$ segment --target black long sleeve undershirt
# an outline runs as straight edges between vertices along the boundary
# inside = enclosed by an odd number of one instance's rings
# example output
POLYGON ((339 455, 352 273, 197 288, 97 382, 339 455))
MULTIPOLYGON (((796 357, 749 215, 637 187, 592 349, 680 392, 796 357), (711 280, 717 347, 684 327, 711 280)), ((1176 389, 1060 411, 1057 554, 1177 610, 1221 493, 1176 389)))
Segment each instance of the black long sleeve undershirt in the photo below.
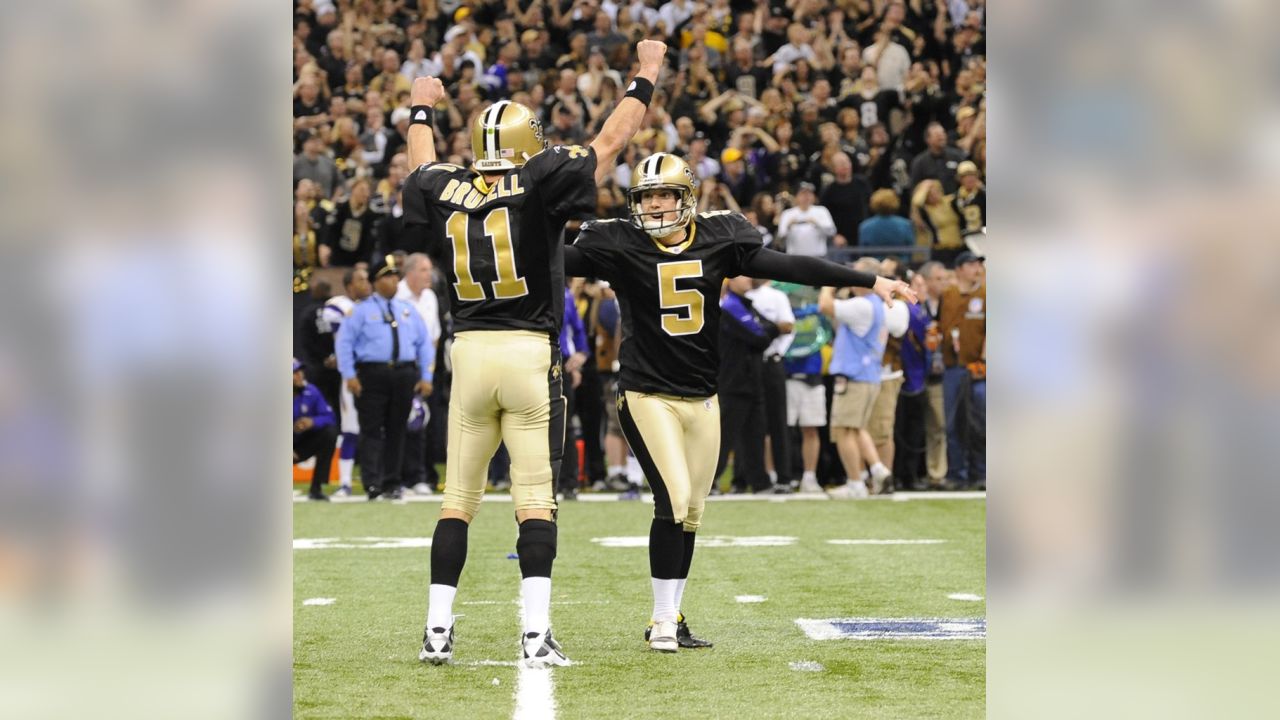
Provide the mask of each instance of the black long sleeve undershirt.
POLYGON ((875 275, 859 271, 816 257, 790 255, 763 248, 753 254, 743 268, 743 274, 755 278, 768 279, 814 286, 853 287, 873 288, 876 280, 875 275))
MULTIPOLYGON (((751 256, 742 269, 744 274, 751 277, 803 284, 813 286, 854 287, 873 288, 876 280, 875 275, 851 269, 820 258, 785 254, 762 247, 751 256)), ((575 277, 595 276, 593 268, 579 249, 571 245, 564 248, 565 275, 575 277)))

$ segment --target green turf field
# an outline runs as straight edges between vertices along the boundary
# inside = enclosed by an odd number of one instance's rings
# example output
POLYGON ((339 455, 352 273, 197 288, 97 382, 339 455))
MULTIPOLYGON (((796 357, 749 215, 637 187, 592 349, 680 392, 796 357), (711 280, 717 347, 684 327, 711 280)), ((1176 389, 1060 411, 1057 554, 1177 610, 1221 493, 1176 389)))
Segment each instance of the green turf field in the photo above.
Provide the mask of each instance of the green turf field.
MULTIPOLYGON (((796 618, 968 618, 985 616, 985 602, 948 599, 949 594, 985 595, 985 500, 841 501, 790 500, 786 502, 713 502, 708 505, 683 608, 695 633, 717 643, 714 649, 664 655, 650 652, 640 638, 652 606, 645 547, 605 547, 592 538, 647 535, 653 505, 631 502, 575 502, 562 506, 552 612, 554 632, 576 666, 552 670, 555 709, 543 708, 527 717, 590 718, 977 718, 985 716, 985 640, 810 640, 795 622, 796 618), (708 547, 711 536, 781 536, 797 538, 790 546, 708 547), (827 539, 945 539, 930 545, 831 545, 827 539), (764 596, 764 602, 740 603, 736 596, 764 596)), ((515 527, 510 503, 487 502, 471 528, 468 560, 457 599, 455 666, 433 667, 417 663, 429 577, 429 548, 294 549, 294 715, 298 718, 512 718, 516 712, 519 570, 514 558, 515 527), (311 598, 333 598, 332 605, 303 605, 311 598)), ((294 508, 294 538, 431 538, 439 503, 402 503, 297 503, 294 508)))

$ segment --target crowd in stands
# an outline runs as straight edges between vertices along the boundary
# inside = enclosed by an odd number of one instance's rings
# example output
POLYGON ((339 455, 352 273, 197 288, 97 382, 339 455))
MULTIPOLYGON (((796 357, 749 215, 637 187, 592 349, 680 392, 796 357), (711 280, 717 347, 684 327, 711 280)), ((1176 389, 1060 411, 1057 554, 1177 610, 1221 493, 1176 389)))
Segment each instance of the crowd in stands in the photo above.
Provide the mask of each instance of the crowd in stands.
MULTIPOLYGON (((470 163, 470 122, 490 102, 509 98, 538 111, 549 144, 585 144, 596 134, 635 70, 634 48, 639 39, 660 39, 672 49, 643 126, 598 191, 595 218, 627 217, 625 190, 634 164, 655 151, 674 152, 685 158, 699 179, 699 209, 742 211, 775 250, 852 262, 864 257, 880 273, 916 283, 923 302, 909 313, 907 329, 887 342, 877 428, 871 428, 881 465, 890 469, 899 489, 985 486, 985 267, 981 251, 985 227, 986 112, 985 3, 981 0, 669 0, 463 0, 294 0, 293 284, 299 336, 331 295, 342 295, 341 272, 389 254, 437 253, 402 223, 401 186, 411 171, 405 150, 411 82, 416 76, 439 76, 447 92, 435 120, 438 158, 460 165, 470 163)), ((581 440, 583 459, 576 482, 587 488, 626 490, 638 474, 607 414, 620 322, 608 288, 588 277, 572 282, 573 309, 584 326, 588 358, 573 374, 577 395, 569 445, 581 440)), ((793 331, 765 351, 787 365, 789 394, 798 382, 824 389, 830 409, 837 389, 830 358, 841 320, 820 313, 817 292, 783 286, 795 315, 793 331)), ((816 479, 828 487, 852 480, 823 424, 801 423, 798 407, 785 432, 789 451, 767 453, 768 472, 781 484, 799 485, 817 444, 816 479), (787 466, 772 467, 774 454, 787 466)), ((426 429, 427 466, 445 461, 443 441, 448 392, 449 293, 438 267, 432 269, 441 335, 430 421, 426 429)), ((324 369, 326 359, 296 342, 294 351, 306 368, 324 369)), ((891 492, 895 484, 870 478, 871 491, 891 492)), ((578 224, 570 223, 565 242, 573 242, 578 224)))

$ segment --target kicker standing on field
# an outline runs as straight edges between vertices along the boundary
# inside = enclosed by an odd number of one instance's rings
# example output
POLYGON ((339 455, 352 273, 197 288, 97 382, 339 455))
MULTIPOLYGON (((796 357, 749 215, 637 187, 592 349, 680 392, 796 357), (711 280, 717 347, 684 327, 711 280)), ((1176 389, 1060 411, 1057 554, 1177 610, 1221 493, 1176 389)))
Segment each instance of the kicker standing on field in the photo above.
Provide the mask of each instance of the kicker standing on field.
POLYGON ((623 338, 617 405, 623 430, 654 491, 655 515, 650 531, 649 552, 654 602, 651 628, 645 633, 652 649, 672 653, 679 647, 707 646, 690 634, 679 609, 705 501, 711 487, 721 438, 717 386, 721 287, 725 278, 741 275, 795 282, 864 286, 889 301, 894 292, 916 301, 907 284, 859 272, 816 258, 786 255, 763 248, 761 235, 740 213, 718 212, 695 216, 695 179, 688 165, 677 156, 659 152, 636 164, 628 196, 632 220, 585 223, 576 243, 565 251, 566 270, 573 275, 608 279, 622 306, 623 338))
POLYGON ((616 155, 640 127, 667 49, 662 42, 642 41, 637 46, 639 73, 589 148, 561 145, 547 150, 540 122, 529 108, 505 100, 492 104, 476 117, 472 133, 473 169, 436 162, 431 109, 445 94, 438 78, 418 78, 413 84, 408 142, 411 164, 417 167, 404 188, 405 224, 426 226, 429 248, 438 248, 450 283, 456 336, 451 352, 454 375, 449 415, 446 485, 440 518, 433 535, 429 608, 420 660, 440 664, 451 660, 453 650, 453 602, 467 551, 468 525, 477 512, 485 489, 487 464, 502 441, 511 455, 512 496, 519 525, 518 548, 524 613, 521 641, 524 663, 535 668, 569 663, 549 630, 550 579, 557 541, 553 479, 558 475, 564 443, 564 401, 558 340, 564 313, 563 231, 567 216, 595 209, 597 185, 612 172, 616 155))
POLYGON ((374 271, 374 294, 355 305, 350 316, 338 329, 335 345, 338 366, 346 386, 354 396, 359 422, 358 449, 363 482, 371 501, 383 494, 392 500, 401 498, 401 471, 406 428, 414 393, 430 396, 434 347, 426 327, 417 311, 410 303, 395 298, 401 272, 389 254, 374 271))

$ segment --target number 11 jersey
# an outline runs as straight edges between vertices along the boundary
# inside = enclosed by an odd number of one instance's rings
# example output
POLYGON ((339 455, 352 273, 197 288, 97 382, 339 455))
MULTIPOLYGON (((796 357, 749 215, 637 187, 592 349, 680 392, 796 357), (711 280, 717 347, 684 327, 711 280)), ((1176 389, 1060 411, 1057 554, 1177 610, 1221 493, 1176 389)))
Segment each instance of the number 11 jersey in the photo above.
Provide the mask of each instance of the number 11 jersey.
POLYGON ((450 281, 451 307, 455 331, 520 329, 547 332, 558 337, 564 314, 563 238, 566 219, 594 212, 596 198, 594 150, 577 146, 554 146, 531 157, 522 168, 510 170, 490 187, 476 171, 447 163, 427 163, 415 170, 405 182, 403 197, 405 223, 428 233, 427 247, 450 281))

